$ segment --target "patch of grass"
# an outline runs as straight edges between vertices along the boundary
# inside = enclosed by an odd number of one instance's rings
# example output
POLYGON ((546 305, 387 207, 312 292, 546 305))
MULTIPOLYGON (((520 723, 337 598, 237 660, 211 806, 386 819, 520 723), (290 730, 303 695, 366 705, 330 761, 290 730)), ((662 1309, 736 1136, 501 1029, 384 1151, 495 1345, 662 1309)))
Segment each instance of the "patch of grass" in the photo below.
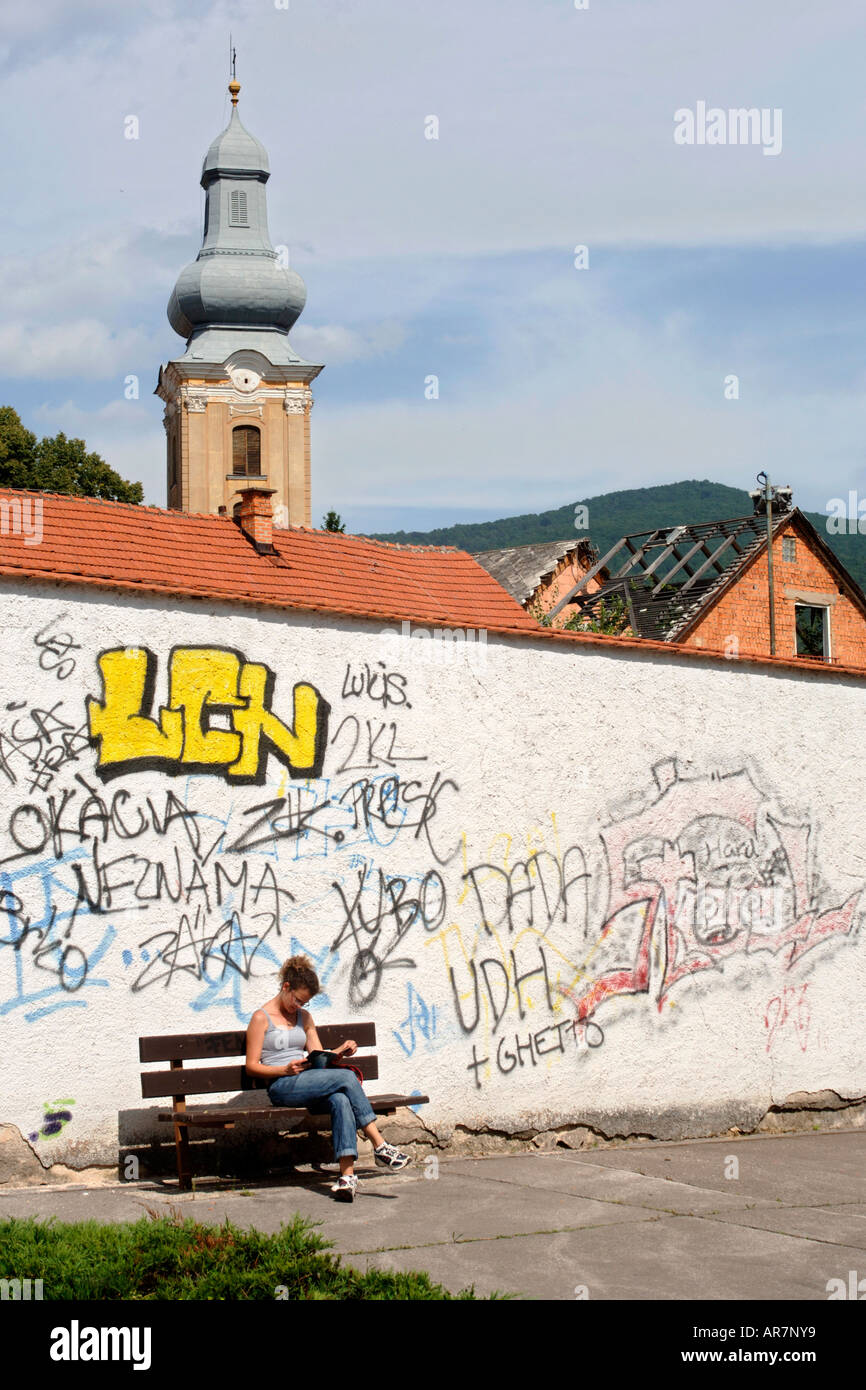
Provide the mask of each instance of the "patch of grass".
POLYGON ((454 1296, 422 1272, 394 1273, 372 1269, 366 1273, 342 1266, 341 1257, 327 1253, 332 1244, 317 1233, 311 1222, 297 1215, 275 1235, 235 1228, 228 1220, 220 1226, 206 1226, 175 1211, 169 1216, 153 1212, 134 1223, 61 1222, 14 1219, 0 1221, 0 1278, 42 1278, 45 1300, 273 1300, 277 1296, 291 1300, 475 1300, 474 1285, 454 1296))

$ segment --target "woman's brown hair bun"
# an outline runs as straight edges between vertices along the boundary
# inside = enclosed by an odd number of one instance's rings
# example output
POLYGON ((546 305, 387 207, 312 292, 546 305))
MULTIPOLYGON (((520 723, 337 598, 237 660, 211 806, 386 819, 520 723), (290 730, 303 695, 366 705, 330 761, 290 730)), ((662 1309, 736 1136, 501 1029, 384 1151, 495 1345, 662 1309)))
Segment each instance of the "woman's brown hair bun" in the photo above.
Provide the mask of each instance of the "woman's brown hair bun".
POLYGON ((320 992, 320 984, 310 959, 304 955, 296 955, 285 961, 280 970, 279 975, 281 986, 287 984, 291 990, 302 988, 308 990, 312 998, 320 992))

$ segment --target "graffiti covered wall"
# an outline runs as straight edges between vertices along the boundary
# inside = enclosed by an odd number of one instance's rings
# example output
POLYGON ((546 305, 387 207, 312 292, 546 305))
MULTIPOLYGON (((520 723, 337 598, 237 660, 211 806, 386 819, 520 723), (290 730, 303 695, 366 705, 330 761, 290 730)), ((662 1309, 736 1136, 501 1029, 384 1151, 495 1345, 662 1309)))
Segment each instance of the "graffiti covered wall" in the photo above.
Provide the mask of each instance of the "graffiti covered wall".
POLYGON ((699 1134, 751 1123, 793 1092, 866 1093, 858 1028, 866 979, 863 764, 846 750, 864 704, 863 682, 653 652, 491 637, 484 644, 417 640, 362 623, 11 583, 0 592, 5 660, 0 722, 0 1022, 4 1062, 0 1123, 14 1124, 45 1162, 116 1162, 119 1111, 140 1106, 138 1036, 243 1027, 274 990, 279 963, 301 950, 313 959, 323 990, 311 1009, 317 1021, 376 1020, 381 1089, 430 1094, 420 1118, 445 1143, 457 1126, 514 1133, 588 1123, 610 1133, 699 1134))

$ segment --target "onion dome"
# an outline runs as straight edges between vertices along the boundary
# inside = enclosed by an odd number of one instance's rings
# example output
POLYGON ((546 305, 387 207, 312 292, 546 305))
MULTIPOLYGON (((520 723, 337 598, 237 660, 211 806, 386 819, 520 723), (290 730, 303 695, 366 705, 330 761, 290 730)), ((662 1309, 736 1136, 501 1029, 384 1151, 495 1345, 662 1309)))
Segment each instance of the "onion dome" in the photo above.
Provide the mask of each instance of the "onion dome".
POLYGON ((279 264, 269 237, 265 186, 270 174, 267 154, 262 144, 243 127, 237 111, 239 83, 231 81, 232 113, 228 126, 212 143, 203 162, 201 185, 207 191, 203 243, 196 260, 182 269, 168 304, 168 318, 175 331, 186 340, 211 328, 275 330, 286 335, 304 308, 307 292, 301 276, 279 264))

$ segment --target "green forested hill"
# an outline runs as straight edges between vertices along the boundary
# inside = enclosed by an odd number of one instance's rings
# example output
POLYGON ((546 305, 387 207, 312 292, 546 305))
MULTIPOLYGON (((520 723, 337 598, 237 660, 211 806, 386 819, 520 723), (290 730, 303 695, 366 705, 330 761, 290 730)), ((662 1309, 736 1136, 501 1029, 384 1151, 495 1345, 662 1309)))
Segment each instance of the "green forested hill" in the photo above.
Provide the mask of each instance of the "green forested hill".
MULTIPOLYGON (((753 507, 747 491, 702 480, 620 491, 584 499, 550 511, 473 524, 458 524, 425 532, 378 533, 374 538, 406 544, 450 545, 472 552, 568 538, 576 534, 574 523, 575 506, 581 504, 589 508, 588 526, 578 531, 589 535, 602 556, 622 535, 668 526, 699 523, 751 515, 753 507)), ((866 536, 827 534, 825 517, 817 513, 805 513, 859 584, 866 590, 866 536)))

